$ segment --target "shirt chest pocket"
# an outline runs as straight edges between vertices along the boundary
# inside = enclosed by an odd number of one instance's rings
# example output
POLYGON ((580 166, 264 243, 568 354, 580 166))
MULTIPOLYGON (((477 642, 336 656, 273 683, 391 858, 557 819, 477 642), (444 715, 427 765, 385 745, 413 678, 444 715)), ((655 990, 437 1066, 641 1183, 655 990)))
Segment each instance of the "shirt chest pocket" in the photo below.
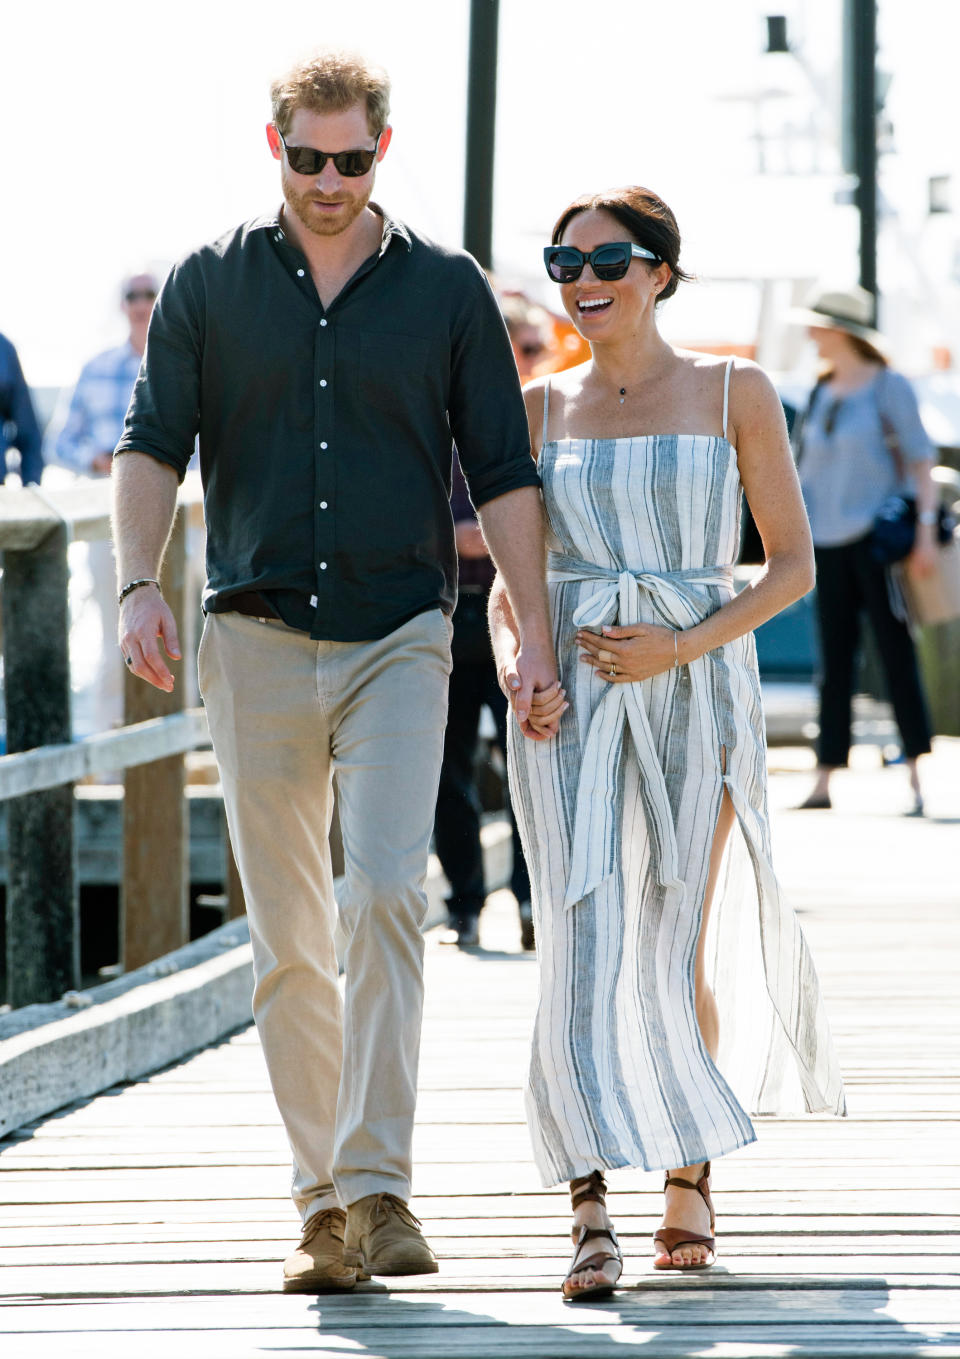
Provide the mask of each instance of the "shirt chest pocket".
POLYGON ((368 405, 391 415, 418 418, 417 414, 438 400, 445 402, 442 358, 439 345, 435 341, 405 334, 379 331, 360 336, 357 384, 357 395, 362 405, 368 405))

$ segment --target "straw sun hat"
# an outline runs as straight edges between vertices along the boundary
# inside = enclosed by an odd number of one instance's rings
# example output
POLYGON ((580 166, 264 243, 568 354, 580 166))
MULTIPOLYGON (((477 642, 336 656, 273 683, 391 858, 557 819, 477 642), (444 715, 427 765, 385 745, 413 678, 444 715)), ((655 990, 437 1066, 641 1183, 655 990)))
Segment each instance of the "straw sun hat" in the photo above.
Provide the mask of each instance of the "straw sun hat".
POLYGON ((819 328, 841 330, 858 337, 884 353, 886 348, 883 336, 872 326, 874 299, 870 292, 860 286, 844 289, 836 289, 819 286, 807 297, 805 307, 791 309, 787 317, 794 323, 819 328))

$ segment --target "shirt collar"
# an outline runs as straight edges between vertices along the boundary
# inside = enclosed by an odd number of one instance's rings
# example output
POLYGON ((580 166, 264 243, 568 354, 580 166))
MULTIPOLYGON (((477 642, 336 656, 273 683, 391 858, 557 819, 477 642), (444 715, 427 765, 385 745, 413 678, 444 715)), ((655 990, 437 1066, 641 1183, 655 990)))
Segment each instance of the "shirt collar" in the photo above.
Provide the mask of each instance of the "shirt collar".
MULTIPOLYGON (((409 254, 413 248, 413 242, 408 228, 400 221, 391 217, 384 209, 371 200, 368 206, 381 217, 383 224, 379 257, 383 256, 395 236, 402 240, 406 245, 409 254)), ((281 222, 281 210, 279 207, 276 211, 262 215, 251 222, 250 230, 268 230, 273 232, 278 239, 286 239, 281 222)))

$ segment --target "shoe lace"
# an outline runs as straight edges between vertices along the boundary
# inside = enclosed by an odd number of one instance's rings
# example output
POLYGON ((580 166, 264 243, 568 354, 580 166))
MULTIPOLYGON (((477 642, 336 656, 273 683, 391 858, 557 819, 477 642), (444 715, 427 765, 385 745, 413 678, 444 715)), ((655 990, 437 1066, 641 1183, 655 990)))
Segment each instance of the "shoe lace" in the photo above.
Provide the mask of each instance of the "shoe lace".
POLYGON ((390 1193, 380 1193, 374 1206, 373 1219, 377 1225, 381 1225, 387 1221, 391 1213, 395 1214, 401 1221, 419 1230, 422 1224, 403 1201, 390 1193))
POLYGON ((338 1239, 343 1240, 344 1235, 345 1215, 340 1208, 330 1208, 319 1212, 309 1218, 303 1229, 302 1246, 306 1246, 310 1242, 323 1230, 327 1229, 338 1239))

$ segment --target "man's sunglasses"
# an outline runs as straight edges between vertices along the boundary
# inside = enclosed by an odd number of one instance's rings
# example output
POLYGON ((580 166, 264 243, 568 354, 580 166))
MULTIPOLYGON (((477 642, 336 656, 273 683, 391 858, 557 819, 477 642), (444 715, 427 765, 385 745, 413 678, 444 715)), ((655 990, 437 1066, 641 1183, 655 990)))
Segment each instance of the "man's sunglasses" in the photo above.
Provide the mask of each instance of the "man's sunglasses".
POLYGON ((613 242, 600 245, 591 252, 585 253, 572 246, 556 245, 544 247, 544 260, 549 278, 558 283, 571 283, 579 278, 585 265, 589 263, 596 277, 601 280, 610 281, 623 278, 627 272, 632 258, 637 257, 661 263, 661 257, 643 247, 631 242, 613 242))
POLYGON ((143 289, 141 290, 131 290, 126 292, 124 296, 126 303, 130 304, 141 301, 146 302, 155 302, 157 294, 154 290, 143 289))
POLYGON ((309 147, 289 146, 278 129, 277 134, 285 150, 289 166, 295 173, 306 176, 315 176, 321 173, 328 160, 332 160, 338 173, 344 177, 359 177, 368 173, 375 161, 380 139, 379 134, 373 150, 357 149, 342 151, 335 153, 326 153, 309 147))

